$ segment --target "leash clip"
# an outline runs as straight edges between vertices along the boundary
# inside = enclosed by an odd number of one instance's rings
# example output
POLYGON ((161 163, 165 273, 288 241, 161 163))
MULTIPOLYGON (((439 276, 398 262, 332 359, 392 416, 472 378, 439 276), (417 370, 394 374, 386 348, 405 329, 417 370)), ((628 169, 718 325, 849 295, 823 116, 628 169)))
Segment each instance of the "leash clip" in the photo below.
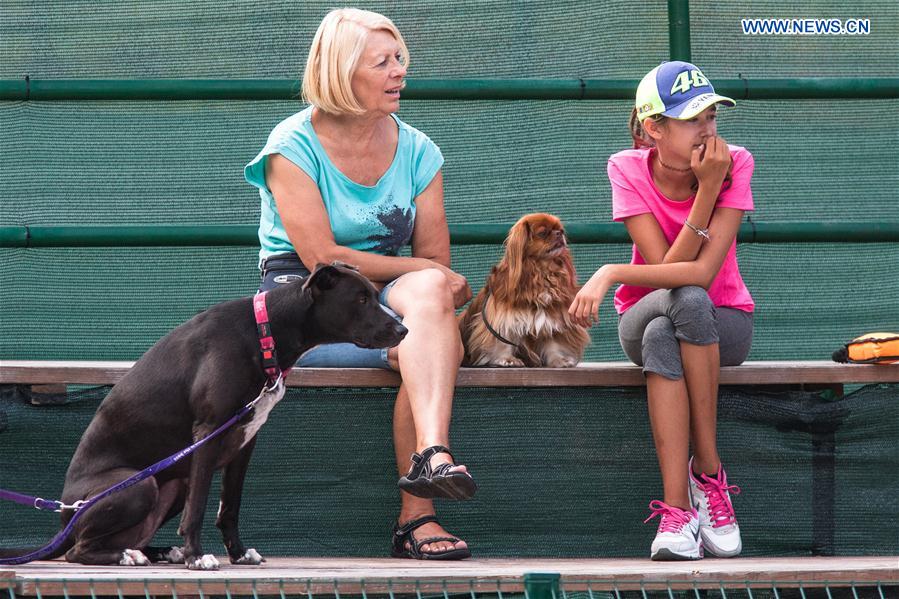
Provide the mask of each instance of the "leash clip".
POLYGON ((253 408, 265 394, 274 392, 275 391, 284 385, 283 377, 283 373, 279 371, 278 377, 274 381, 270 381, 264 385, 259 395, 245 406, 245 408, 253 408))
POLYGON ((277 379, 273 382, 270 381, 270 387, 268 383, 264 387, 264 392, 270 392, 276 390, 284 384, 284 377, 283 372, 279 370, 277 379))
POLYGON ((62 502, 57 502, 59 505, 59 507, 53 511, 60 512, 65 509, 71 509, 77 512, 86 502, 85 500, 79 500, 70 505, 63 504, 62 502))
POLYGON ((33 508, 40 510, 48 509, 41 506, 48 503, 57 505, 52 511, 56 512, 60 512, 65 509, 72 509, 76 511, 86 502, 84 500, 80 500, 71 505, 67 505, 60 501, 56 501, 46 500, 39 497, 34 497, 33 508))

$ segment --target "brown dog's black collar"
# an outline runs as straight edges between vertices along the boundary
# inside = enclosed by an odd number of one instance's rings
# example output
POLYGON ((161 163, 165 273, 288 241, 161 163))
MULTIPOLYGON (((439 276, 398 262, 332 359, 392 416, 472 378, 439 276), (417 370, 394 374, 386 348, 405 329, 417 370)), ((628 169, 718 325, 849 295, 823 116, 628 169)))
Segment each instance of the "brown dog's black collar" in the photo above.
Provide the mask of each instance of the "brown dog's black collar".
POLYGON ((480 313, 485 326, 492 335, 499 340, 518 349, 518 344, 510 341, 503 336, 491 326, 486 316, 486 311, 487 303, 490 298, 490 293, 488 289, 485 295, 484 309, 480 313))

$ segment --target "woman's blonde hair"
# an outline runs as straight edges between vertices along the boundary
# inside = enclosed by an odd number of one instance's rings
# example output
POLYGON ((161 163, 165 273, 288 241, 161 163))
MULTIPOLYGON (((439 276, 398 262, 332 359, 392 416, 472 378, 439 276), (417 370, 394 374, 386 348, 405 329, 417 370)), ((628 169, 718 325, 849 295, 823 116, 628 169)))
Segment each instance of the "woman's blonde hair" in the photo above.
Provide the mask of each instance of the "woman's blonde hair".
POLYGON ((302 83, 303 100, 326 112, 334 114, 361 114, 365 111, 351 89, 351 80, 371 31, 385 31, 393 36, 400 45, 401 60, 408 66, 409 58, 407 46, 399 31, 390 19, 377 13, 353 8, 332 9, 323 19, 314 37, 308 57, 302 83))

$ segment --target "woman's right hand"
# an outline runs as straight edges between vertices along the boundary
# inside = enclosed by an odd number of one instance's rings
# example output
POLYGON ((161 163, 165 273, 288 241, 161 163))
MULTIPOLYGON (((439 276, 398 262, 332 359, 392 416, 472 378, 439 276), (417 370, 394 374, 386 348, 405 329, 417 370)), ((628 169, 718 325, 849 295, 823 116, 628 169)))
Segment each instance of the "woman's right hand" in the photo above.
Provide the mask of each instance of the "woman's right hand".
POLYGON ((702 146, 693 150, 691 158, 691 167, 700 185, 711 185, 716 192, 720 189, 731 163, 731 155, 726 141, 718 136, 708 137, 702 146))
POLYGON ((472 297, 472 292, 467 280, 464 276, 436 262, 431 261, 433 267, 439 269, 447 278, 453 295, 454 307, 459 308, 469 301, 472 297))

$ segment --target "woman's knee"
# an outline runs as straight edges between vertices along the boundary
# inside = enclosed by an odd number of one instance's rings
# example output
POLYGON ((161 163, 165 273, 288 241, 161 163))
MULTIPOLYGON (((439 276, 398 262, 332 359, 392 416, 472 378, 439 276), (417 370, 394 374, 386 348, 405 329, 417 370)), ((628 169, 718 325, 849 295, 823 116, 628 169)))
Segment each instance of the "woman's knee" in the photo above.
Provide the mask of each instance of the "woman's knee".
POLYGON ((414 313, 429 313, 450 314, 454 313, 453 295, 448 278, 442 271, 434 268, 430 268, 404 275, 403 279, 391 290, 390 302, 397 301, 403 305, 403 316, 406 317, 414 313))
POLYGON ((718 342, 716 314, 715 306, 705 289, 697 286, 686 286, 671 290, 671 297, 672 301, 670 315, 678 339, 691 343, 705 345, 718 342))
POLYGON ((644 372, 652 372, 670 379, 680 379, 683 375, 683 369, 680 351, 680 346, 676 336, 675 326, 668 317, 661 316, 651 320, 644 331, 642 343, 642 356, 644 372))

